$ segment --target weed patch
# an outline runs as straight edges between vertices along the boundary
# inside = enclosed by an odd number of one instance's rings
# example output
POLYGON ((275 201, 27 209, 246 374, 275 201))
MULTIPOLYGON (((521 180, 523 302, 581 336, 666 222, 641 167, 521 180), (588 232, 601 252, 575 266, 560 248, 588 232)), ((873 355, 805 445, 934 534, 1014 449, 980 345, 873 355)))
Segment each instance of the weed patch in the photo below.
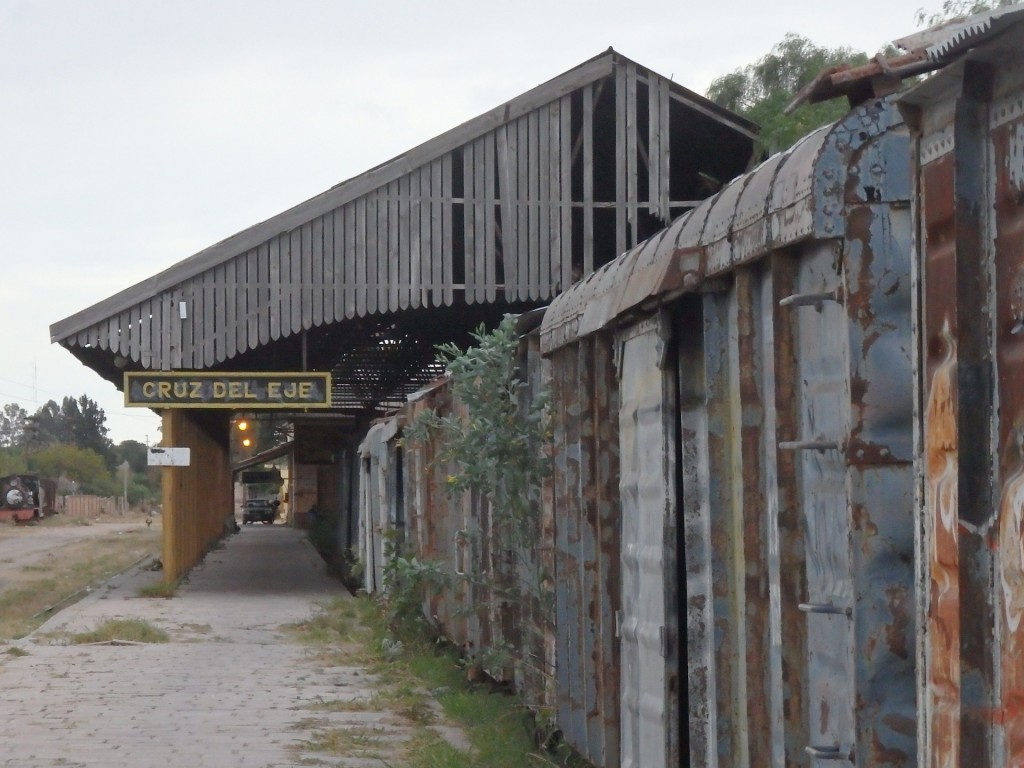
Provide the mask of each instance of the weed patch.
POLYGON ((375 696, 368 699, 342 699, 322 700, 307 704, 304 708, 312 711, 327 712, 367 712, 378 711, 380 708, 380 699, 375 696))
POLYGON ((145 598, 161 598, 168 599, 173 598, 179 585, 178 581, 169 582, 163 581, 141 587, 138 591, 139 596, 145 598))
POLYGON ((105 581, 147 555, 155 553, 159 547, 159 531, 142 530, 123 535, 113 533, 97 538, 79 542, 53 550, 55 555, 44 569, 30 565, 23 569, 16 581, 0 593, 0 640, 23 637, 43 623, 54 608, 68 604, 86 593, 86 588, 105 581))
POLYGON ((336 728, 319 731, 315 734, 314 738, 305 744, 305 749, 312 752, 327 753, 337 756, 379 758, 383 749, 386 745, 385 734, 382 729, 359 727, 341 729, 336 728))
POLYGON ((110 642, 143 643, 167 643, 170 638, 166 632, 145 621, 132 619, 113 619, 105 622, 92 631, 74 634, 70 638, 71 644, 85 644, 110 642))
POLYGON ((334 756, 373 758, 392 768, 515 768, 553 766, 590 768, 590 764, 566 749, 543 750, 535 744, 535 718, 518 697, 487 684, 470 684, 463 662, 452 647, 427 640, 422 633, 395 638, 390 629, 389 615, 381 606, 366 598, 336 600, 310 621, 289 628, 322 654, 343 653, 350 665, 352 649, 361 644, 358 654, 367 660, 368 671, 376 677, 376 696, 368 699, 322 701, 308 705, 309 709, 321 712, 388 711, 400 717, 412 732, 400 749, 400 757, 395 757, 395 743, 381 744, 384 732, 371 728, 337 728, 324 723, 306 723, 314 732, 314 738, 304 744, 305 751, 334 756), (444 730, 453 726, 466 738, 452 741, 444 738, 444 730), (459 749, 458 741, 468 742, 469 749, 459 749))

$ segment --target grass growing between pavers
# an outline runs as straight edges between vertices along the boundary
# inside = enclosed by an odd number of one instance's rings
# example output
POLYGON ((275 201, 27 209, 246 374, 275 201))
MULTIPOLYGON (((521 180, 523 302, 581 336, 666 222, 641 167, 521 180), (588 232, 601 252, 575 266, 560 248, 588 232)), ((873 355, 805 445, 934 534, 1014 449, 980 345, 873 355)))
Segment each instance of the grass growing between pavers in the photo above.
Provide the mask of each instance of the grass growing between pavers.
POLYGON ((161 581, 141 587, 138 591, 139 596, 145 598, 160 598, 169 599, 175 596, 180 582, 176 580, 171 582, 161 581))
POLYGON ((111 619, 104 622, 91 631, 73 634, 69 638, 70 644, 89 644, 115 642, 134 643, 167 643, 170 639, 168 633, 143 620, 133 619, 111 619))
POLYGON ((324 700, 308 705, 309 710, 324 712, 386 712, 399 717, 411 734, 398 751, 383 730, 361 726, 338 728, 325 723, 307 723, 315 735, 304 747, 311 764, 317 764, 316 756, 374 758, 385 768, 523 768, 527 766, 566 766, 572 768, 589 768, 590 764, 567 751, 546 753, 534 741, 534 719, 518 697, 484 684, 470 684, 456 652, 424 637, 404 637, 398 642, 387 632, 383 615, 374 602, 364 597, 335 600, 312 620, 291 628, 295 634, 314 649, 310 657, 319 664, 343 666, 363 665, 374 679, 375 694, 363 699, 324 700), (457 728, 465 739, 445 739, 443 729, 457 728), (468 742, 468 750, 455 745, 460 741, 468 742))
POLYGON ((120 533, 112 530, 109 535, 72 543, 54 551, 56 555, 44 569, 34 565, 23 569, 18 579, 8 588, 0 592, 0 641, 22 637, 38 627, 49 617, 49 610, 58 606, 62 607, 87 594, 86 589, 104 581, 147 556, 159 552, 160 534, 159 530, 139 529, 120 533))
POLYGON ((384 754, 388 749, 388 735, 383 729, 360 726, 347 728, 327 728, 316 731, 312 740, 306 744, 305 751, 313 753, 322 753, 326 755, 368 758, 376 758, 386 765, 384 754))

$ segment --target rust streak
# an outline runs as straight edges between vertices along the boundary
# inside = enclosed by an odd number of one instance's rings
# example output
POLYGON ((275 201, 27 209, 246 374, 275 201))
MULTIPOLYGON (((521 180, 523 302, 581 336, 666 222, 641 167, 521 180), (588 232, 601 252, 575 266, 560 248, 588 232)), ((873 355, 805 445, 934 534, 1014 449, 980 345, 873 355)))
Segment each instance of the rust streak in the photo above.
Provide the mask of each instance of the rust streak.
POLYGON ((957 483, 956 346, 947 321, 943 325, 941 336, 946 355, 935 370, 930 383, 926 420, 925 448, 927 460, 926 513, 932 532, 930 559, 931 595, 929 630, 931 641, 929 672, 931 705, 932 765, 936 768, 953 768, 957 765, 960 747, 960 675, 958 514, 957 483))

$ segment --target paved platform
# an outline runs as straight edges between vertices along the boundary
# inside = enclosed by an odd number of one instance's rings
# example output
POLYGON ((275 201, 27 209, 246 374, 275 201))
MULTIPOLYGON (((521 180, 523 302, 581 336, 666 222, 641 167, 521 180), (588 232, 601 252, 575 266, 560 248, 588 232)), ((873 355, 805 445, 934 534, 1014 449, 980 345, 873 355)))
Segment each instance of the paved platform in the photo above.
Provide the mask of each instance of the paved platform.
POLYGON ((16 644, 28 655, 0 655, 0 765, 22 768, 69 767, 137 768, 183 766, 191 768, 278 767, 303 765, 382 766, 380 759, 330 757, 307 749, 316 727, 361 727, 371 720, 374 731, 400 742, 410 731, 400 718, 387 712, 313 712, 308 705, 319 701, 374 700, 374 679, 364 668, 319 666, 307 648, 295 642, 283 626, 309 618, 324 600, 349 596, 340 583, 328 576, 323 563, 301 532, 282 526, 246 526, 194 570, 172 599, 139 598, 140 587, 160 581, 160 574, 140 567, 119 577, 82 601, 60 612, 34 633, 16 644), (110 618, 144 619, 170 633, 170 643, 135 645, 68 645, 60 639, 68 634, 91 630, 110 618))

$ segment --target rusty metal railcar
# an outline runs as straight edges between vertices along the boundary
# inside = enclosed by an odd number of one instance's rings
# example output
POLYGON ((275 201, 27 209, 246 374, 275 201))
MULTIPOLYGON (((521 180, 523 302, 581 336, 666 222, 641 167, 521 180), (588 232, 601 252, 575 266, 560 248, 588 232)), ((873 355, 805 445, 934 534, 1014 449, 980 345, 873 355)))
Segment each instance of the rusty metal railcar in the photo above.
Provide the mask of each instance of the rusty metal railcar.
POLYGON ((1024 603, 1024 367, 1024 238, 1024 12, 1010 8, 966 20, 950 29, 925 32, 917 42, 936 62, 958 56, 960 60, 907 93, 900 102, 914 133, 916 196, 919 201, 916 295, 919 306, 915 348, 920 360, 917 379, 920 533, 917 553, 921 583, 919 686, 922 766, 1014 766, 1024 764, 1024 685, 1022 607, 1024 603))
POLYGON ((618 406, 614 364, 611 338, 608 334, 596 334, 573 345, 564 346, 550 353, 550 384, 553 462, 549 503, 554 524, 555 566, 555 664, 557 687, 557 721, 567 741, 596 765, 617 765, 620 746, 618 704, 621 663, 616 623, 621 594, 619 477, 618 406))
POLYGON ((911 228, 907 133, 890 100, 868 102, 735 182, 651 239, 554 300, 542 325, 542 350, 551 357, 556 392, 566 350, 602 342, 614 351, 618 372, 582 385, 616 394, 618 412, 621 595, 604 595, 620 614, 621 766, 803 764, 821 759, 874 766, 915 765, 913 515, 910 258, 911 228))
MULTIPOLYGON (((545 490, 543 534, 527 571, 554 576, 554 617, 545 617, 540 605, 516 609, 474 579, 433 598, 426 611, 452 639, 470 649, 504 643, 534 662, 533 676, 514 673, 531 700, 555 704, 558 725, 569 743, 599 766, 804 764, 825 760, 868 766, 911 766, 916 760, 911 298, 911 215, 908 134, 890 100, 868 102, 732 183, 659 234, 560 295, 543 317, 539 346, 526 354, 531 381, 543 370, 551 388, 553 475, 545 490)), ((503 544, 491 540, 486 504, 475 498, 450 499, 443 491, 451 468, 434 461, 435 444, 406 449, 407 534, 418 554, 472 574, 501 571, 503 544)), ((414 418, 421 409, 457 409, 443 384, 410 402, 401 417, 414 418)))
MULTIPOLYGON (((561 294, 547 310, 539 335, 552 397, 554 474, 546 489, 544 547, 552 546, 557 598, 546 658, 555 671, 552 698, 565 739, 600 766, 738 765, 1024 766, 1024 626, 1024 389, 1021 385, 1024 333, 1024 10, 1008 7, 921 33, 902 43, 913 71, 944 69, 899 98, 873 99, 737 180, 656 235, 561 294)), ((858 79, 888 75, 884 60, 850 73, 830 73, 814 85, 824 93, 862 91, 858 79)), ((449 515, 422 498, 434 526, 449 515)))

